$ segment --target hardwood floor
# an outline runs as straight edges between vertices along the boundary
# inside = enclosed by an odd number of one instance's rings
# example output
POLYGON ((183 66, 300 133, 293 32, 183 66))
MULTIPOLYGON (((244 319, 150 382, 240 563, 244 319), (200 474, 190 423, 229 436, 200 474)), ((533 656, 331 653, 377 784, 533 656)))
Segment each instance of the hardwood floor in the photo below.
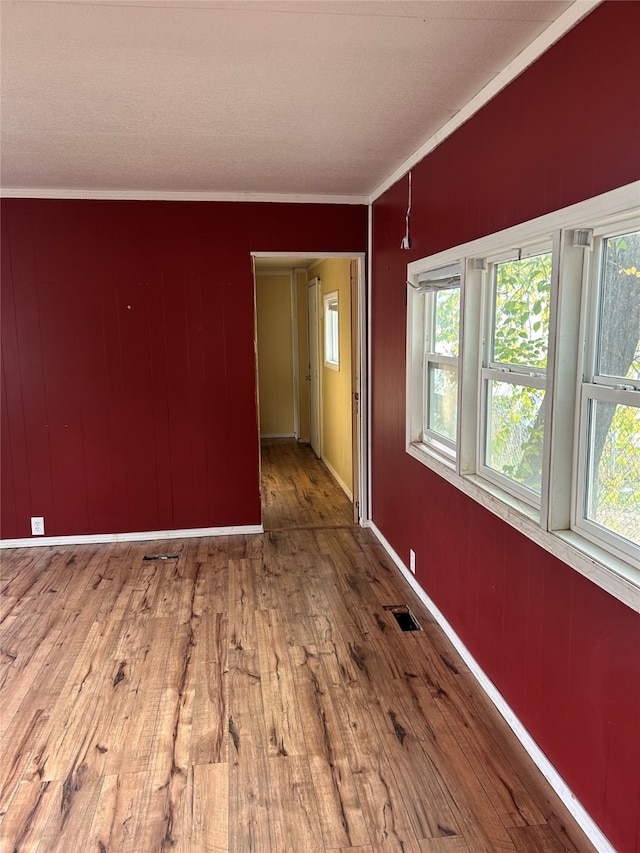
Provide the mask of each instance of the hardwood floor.
POLYGON ((0 695, 0 851, 214 851, 282 853, 447 853, 593 851, 585 839, 369 531, 354 527, 278 530, 260 535, 8 551, 2 552, 0 695), (385 606, 408 603, 424 630, 405 634, 385 606), (179 553, 179 558, 146 561, 143 557, 179 553))
POLYGON ((352 504, 324 464, 316 456, 310 446, 287 439, 264 439, 261 443, 262 465, 263 526, 265 530, 311 527, 346 526, 353 524, 352 504))

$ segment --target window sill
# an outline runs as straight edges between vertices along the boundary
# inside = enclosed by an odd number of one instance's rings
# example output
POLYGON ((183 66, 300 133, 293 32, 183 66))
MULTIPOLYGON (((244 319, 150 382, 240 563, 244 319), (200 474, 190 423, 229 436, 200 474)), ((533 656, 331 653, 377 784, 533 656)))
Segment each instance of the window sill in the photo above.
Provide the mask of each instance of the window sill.
POLYGON ((462 476, 457 473, 453 463, 435 455, 422 444, 414 443, 406 448, 408 454, 514 528, 636 612, 640 612, 640 570, 592 543, 575 532, 566 530, 550 532, 541 528, 539 511, 505 492, 477 475, 462 476))
POLYGON ((449 455, 432 444, 420 441, 410 445, 407 449, 408 453, 421 461, 425 461, 425 465, 429 463, 425 460, 431 460, 438 464, 442 465, 455 474, 456 470, 456 462, 453 454, 449 455))

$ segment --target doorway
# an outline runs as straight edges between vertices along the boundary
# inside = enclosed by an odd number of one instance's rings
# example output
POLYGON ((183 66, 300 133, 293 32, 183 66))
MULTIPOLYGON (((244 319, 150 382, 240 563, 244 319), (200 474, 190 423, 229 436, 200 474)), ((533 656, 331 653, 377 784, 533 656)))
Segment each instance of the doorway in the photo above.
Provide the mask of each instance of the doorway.
POLYGON ((297 523, 301 526, 357 523, 361 521, 360 509, 365 473, 361 465, 364 431, 363 404, 364 348, 362 344, 364 321, 362 316, 364 255, 285 256, 272 253, 253 253, 256 296, 256 352, 259 395, 258 400, 261 446, 261 481, 263 526, 268 530, 274 522, 274 490, 281 490, 288 503, 277 524, 292 527, 297 523), (273 371, 267 355, 274 348, 279 354, 289 351, 290 364, 286 381, 278 382, 278 388, 290 383, 294 391, 286 399, 267 390, 275 384, 266 374, 273 371), (286 281, 290 297, 285 317, 281 316, 277 324, 269 317, 286 281), (337 508, 346 499, 349 515, 346 523, 343 512, 333 513, 316 502, 326 500, 337 508), (278 475, 276 463, 282 466, 283 476, 278 475), (301 471, 300 464, 308 465, 309 470, 301 471), (296 495, 296 483, 301 486, 296 495))

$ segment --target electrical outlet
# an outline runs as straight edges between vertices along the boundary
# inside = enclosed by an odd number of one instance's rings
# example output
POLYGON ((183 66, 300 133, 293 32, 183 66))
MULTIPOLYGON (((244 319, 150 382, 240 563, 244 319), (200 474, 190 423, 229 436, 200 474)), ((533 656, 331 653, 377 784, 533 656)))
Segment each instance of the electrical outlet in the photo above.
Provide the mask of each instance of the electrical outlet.
POLYGON ((31 517, 31 525, 32 535, 44 535, 45 532, 44 527, 44 517, 31 517))
POLYGON ((413 549, 410 549, 410 569, 413 574, 417 573, 416 572, 416 557, 415 553, 413 549))

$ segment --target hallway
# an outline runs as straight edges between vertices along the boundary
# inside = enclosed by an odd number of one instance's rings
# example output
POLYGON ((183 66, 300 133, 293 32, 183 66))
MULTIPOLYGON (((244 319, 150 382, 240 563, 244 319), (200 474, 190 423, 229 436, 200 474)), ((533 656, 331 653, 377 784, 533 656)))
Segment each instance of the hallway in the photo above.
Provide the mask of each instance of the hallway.
POLYGON ((330 473, 322 461, 318 459, 309 445, 296 442, 292 439, 263 439, 261 443, 262 463, 263 522, 265 531, 299 528, 352 526, 353 522, 352 504, 330 473))

